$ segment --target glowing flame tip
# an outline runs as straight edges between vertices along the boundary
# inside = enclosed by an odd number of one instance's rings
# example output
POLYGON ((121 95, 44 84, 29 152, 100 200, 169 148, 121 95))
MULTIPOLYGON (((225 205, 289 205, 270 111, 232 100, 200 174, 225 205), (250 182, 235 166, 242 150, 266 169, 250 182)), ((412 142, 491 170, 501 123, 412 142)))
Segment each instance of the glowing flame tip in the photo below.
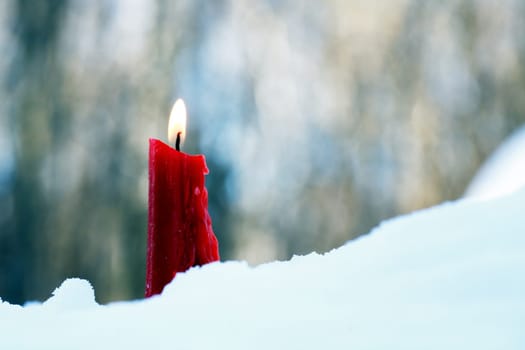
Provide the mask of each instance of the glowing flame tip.
POLYGON ((180 143, 182 144, 184 141, 186 133, 186 122, 187 116, 186 107, 182 99, 177 99, 172 108, 169 119, 168 128, 168 140, 170 145, 174 146, 176 142, 177 136, 180 133, 180 143))

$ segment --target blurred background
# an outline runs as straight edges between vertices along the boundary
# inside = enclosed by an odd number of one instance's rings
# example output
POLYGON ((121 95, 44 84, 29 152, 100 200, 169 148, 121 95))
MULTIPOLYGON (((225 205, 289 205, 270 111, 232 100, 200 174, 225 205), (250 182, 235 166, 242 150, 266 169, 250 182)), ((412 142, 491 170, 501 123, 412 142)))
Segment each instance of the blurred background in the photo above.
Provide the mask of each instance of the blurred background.
POLYGON ((2 0, 0 6, 0 298, 13 303, 46 299, 65 277, 86 277, 94 285, 99 303, 144 296, 147 204, 147 161, 149 136, 166 140, 169 110, 177 97, 185 99, 190 120, 185 152, 205 153, 211 173, 207 178, 214 229, 219 239, 222 260, 242 259, 254 264, 316 251, 325 252, 369 231, 383 219, 461 197, 477 169, 500 142, 525 121, 525 79, 524 2, 508 0, 466 1, 374 1, 340 0, 315 1, 233 0, 156 0, 2 0))

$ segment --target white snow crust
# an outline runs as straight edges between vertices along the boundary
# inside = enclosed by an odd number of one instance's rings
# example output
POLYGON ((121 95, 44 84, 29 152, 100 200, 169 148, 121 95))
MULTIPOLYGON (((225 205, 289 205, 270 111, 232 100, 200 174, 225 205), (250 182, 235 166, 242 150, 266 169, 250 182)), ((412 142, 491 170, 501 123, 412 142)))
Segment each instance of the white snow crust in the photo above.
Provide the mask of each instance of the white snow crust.
POLYGON ((4 302, 0 304, 0 349, 302 349, 525 349, 525 190, 488 201, 457 201, 386 221, 367 235, 323 255, 313 253, 282 262, 274 262, 253 267, 239 261, 214 263, 179 274, 161 295, 149 299, 99 305, 95 302, 93 290, 86 280, 67 279, 45 303, 32 303, 22 307, 4 302))
POLYGON ((488 199, 511 193, 525 186, 525 126, 522 126, 500 145, 483 165, 478 172, 468 187, 465 193, 465 197, 480 199, 488 199))

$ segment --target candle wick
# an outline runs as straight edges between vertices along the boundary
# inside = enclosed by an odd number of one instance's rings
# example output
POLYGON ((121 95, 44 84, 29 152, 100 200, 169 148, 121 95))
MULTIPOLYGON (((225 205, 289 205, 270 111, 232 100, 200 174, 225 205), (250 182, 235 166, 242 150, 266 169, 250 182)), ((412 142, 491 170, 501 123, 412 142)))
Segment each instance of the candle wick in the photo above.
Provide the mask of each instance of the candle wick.
POLYGON ((176 138, 175 149, 178 151, 180 151, 180 144, 181 136, 181 132, 178 132, 176 138))

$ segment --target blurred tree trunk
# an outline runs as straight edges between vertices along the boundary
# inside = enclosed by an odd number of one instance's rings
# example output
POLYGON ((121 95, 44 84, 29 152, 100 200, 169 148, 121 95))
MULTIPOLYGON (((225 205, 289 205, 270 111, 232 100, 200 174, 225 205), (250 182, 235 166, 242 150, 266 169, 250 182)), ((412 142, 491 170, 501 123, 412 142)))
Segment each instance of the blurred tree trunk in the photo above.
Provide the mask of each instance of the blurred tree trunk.
POLYGON ((1 229, 4 261, 0 266, 2 279, 0 283, 0 294, 3 299, 20 304, 30 298, 49 296, 49 290, 42 289, 43 257, 46 252, 47 238, 43 229, 47 204, 42 194, 39 182, 40 164, 51 147, 57 147, 60 138, 57 134, 64 125, 63 105, 59 96, 55 95, 55 87, 61 83, 60 68, 56 59, 56 43, 62 16, 68 4, 68 1, 43 1, 19 0, 14 3, 13 29, 18 49, 11 66, 8 87, 11 93, 11 123, 16 133, 16 161, 14 178, 12 186, 12 197, 14 201, 14 210, 11 219, 1 229))

